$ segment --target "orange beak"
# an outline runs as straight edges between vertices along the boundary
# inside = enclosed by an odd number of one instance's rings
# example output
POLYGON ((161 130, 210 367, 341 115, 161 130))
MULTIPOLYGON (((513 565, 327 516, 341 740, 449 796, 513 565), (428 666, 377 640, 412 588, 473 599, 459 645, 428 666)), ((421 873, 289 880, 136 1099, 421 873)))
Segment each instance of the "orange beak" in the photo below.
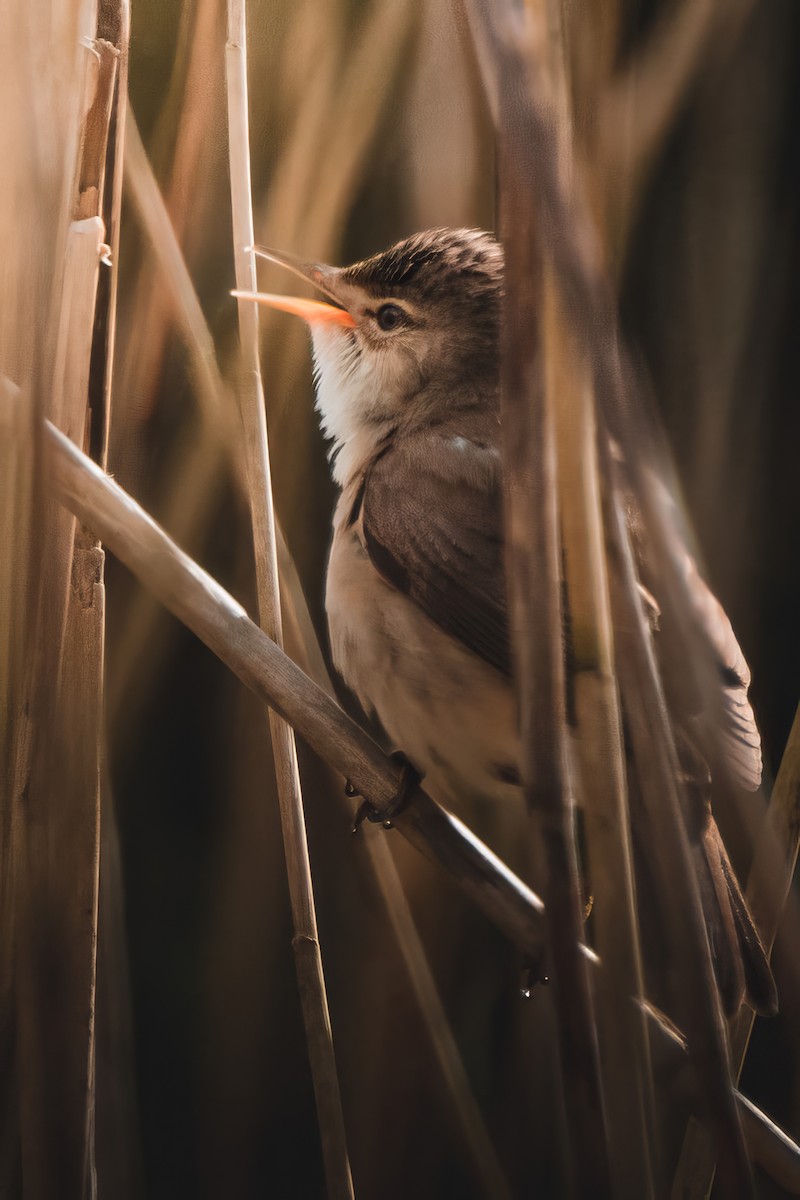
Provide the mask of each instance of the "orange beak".
POLYGON ((234 290, 231 294, 239 300, 251 300, 269 307, 297 315, 311 325, 324 323, 337 324, 346 328, 354 328, 356 323, 353 317, 345 310, 330 304, 313 300, 275 294, 234 290))

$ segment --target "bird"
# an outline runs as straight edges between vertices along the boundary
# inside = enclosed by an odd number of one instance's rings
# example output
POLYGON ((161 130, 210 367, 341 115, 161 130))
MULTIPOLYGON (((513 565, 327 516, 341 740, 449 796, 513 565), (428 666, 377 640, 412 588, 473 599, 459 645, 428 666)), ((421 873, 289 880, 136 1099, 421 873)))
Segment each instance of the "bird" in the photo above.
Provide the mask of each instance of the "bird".
MULTIPOLYGON (((327 571, 325 603, 333 664, 369 719, 377 720, 391 749, 404 752, 436 800, 488 828, 508 817, 510 851, 522 864, 520 750, 513 681, 512 635, 506 591, 500 392, 501 321, 504 297, 503 247, 483 230, 441 228, 418 233, 352 266, 333 267, 270 249, 259 252, 314 285, 325 301, 268 293, 233 293, 304 318, 311 331, 317 411, 329 448, 332 477, 339 490, 327 571)), ((711 812, 709 772, 691 737, 691 718, 672 714, 684 790, 689 796, 699 885, 718 984, 727 1012, 735 1011, 744 994, 757 1011, 774 1012, 777 1000, 768 961, 711 812)), ((745 789, 757 789, 761 771, 760 737, 748 698, 749 672, 727 617, 686 554, 686 571, 718 662, 728 770, 745 789)), ((640 589, 654 640, 658 642, 659 606, 642 568, 640 589)), ((632 538, 638 546, 646 537, 632 520, 632 538)), ((645 868, 637 863, 637 886, 645 868)))

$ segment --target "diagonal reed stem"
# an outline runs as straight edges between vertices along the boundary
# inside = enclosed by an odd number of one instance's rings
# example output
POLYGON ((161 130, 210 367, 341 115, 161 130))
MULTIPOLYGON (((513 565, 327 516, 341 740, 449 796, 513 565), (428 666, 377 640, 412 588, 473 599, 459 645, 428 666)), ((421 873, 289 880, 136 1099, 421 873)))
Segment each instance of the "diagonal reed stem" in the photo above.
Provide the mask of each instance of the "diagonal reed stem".
MULTIPOLYGON (((111 552, 256 695, 283 716, 331 768, 350 779, 361 794, 380 812, 393 811, 402 779, 401 770, 335 702, 297 667, 247 616, 242 606, 181 550, 141 507, 120 487, 49 422, 44 423, 51 483, 58 499, 84 523, 93 528, 111 552)), ((392 815, 392 825, 431 862, 448 872, 477 906, 526 955, 539 949, 544 908, 542 901, 463 825, 418 787, 411 790, 407 809, 392 815)), ((770 1146, 775 1163, 791 1156, 795 1179, 800 1179, 800 1149, 736 1091, 736 1104, 758 1123, 758 1143, 770 1146)), ((687 1048, 682 1035, 646 1004, 649 1025, 677 1068, 687 1048)), ((582 943, 581 952, 597 969, 598 957, 582 943)))
MULTIPOLYGON (((798 709, 775 781, 766 815, 755 848, 746 891, 746 900, 761 935, 767 954, 771 952, 794 875, 800 847, 800 707, 798 709)), ((714 1146, 705 1127, 693 1121, 688 1128, 673 1194, 683 1200, 702 1200, 710 1194, 716 1167, 714 1146)), ((749 1007, 742 1006, 730 1029, 731 1056, 736 1079, 741 1073, 756 1015, 749 1007)), ((797 1181, 800 1171, 793 1155, 788 1155, 787 1176, 772 1174, 789 1191, 788 1172, 794 1168, 795 1194, 800 1193, 797 1181)), ((757 1142, 754 1157, 761 1162, 757 1142)), ((776 1161, 784 1162, 779 1153, 776 1161)))
MULTIPOLYGON (((488 1195, 499 1199, 508 1196, 508 1189, 454 1039, 390 849, 382 838, 371 837, 364 839, 376 889, 381 893, 445 1082, 462 1129, 465 1153, 469 1155, 488 1195)), ((228 395, 217 365, 213 340, 204 317, 170 219, 133 119, 126 162, 133 198, 151 242, 165 285, 174 291, 175 321, 184 339, 192 368, 202 417, 218 431, 215 444, 220 446, 220 455, 230 452, 226 445, 231 442, 228 395)), ((333 691, 293 565, 279 527, 277 544, 284 633, 292 657, 331 696, 333 691)))
MULTIPOLYGON (((51 453, 51 481, 61 502, 97 532, 109 549, 142 581, 159 601, 201 639, 247 687, 285 718, 312 748, 380 812, 393 811, 403 778, 402 770, 327 694, 298 668, 275 643, 248 618, 242 606, 171 540, 132 498, 52 425, 46 424, 47 446, 51 453)), ((538 951, 544 903, 459 821, 419 788, 414 788, 407 808, 393 816, 392 824, 429 859, 450 872, 476 904, 525 954, 538 951)), ((584 946, 584 954, 594 962, 597 957, 584 946)))
MULTIPOLYGON (((353 1190, 317 925, 294 731, 272 708, 269 715, 294 932, 292 940, 317 1109, 328 1193, 332 1200, 352 1200, 353 1190)), ((258 314, 255 306, 239 301, 239 327, 242 356, 242 373, 238 390, 244 434, 246 466, 254 545, 260 627, 281 646, 282 636, 275 528, 263 384, 260 371, 258 314)), ((240 290, 256 290, 249 139, 245 0, 228 0, 226 58, 230 167, 236 282, 240 290)))

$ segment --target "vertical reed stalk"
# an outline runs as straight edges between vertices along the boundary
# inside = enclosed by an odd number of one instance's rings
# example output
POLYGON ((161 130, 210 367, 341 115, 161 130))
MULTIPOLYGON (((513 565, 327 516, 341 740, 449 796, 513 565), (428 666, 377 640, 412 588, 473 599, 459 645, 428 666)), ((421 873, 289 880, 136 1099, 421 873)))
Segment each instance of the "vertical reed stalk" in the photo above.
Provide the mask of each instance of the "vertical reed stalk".
MULTIPOLYGON (((476 1176, 482 1180, 489 1196, 504 1197, 508 1191, 454 1040, 389 848, 381 838, 365 838, 376 888, 381 893, 446 1084, 463 1131, 465 1151, 473 1159, 476 1176)), ((141 221, 147 232, 167 286, 174 291, 175 321, 185 340, 204 420, 211 423, 228 443, 236 433, 228 417, 226 389, 218 369, 213 340, 207 326, 182 253, 135 124, 130 122, 127 162, 129 184, 141 221)), ((331 695, 333 691, 287 548, 277 528, 277 548, 285 639, 292 657, 331 695), (287 597, 293 605, 286 611, 287 597)))
MULTIPOLYGON (((22 1170, 27 1195, 82 1197, 94 1189, 95 1019, 100 807, 99 800, 105 615, 102 550, 95 539, 51 503, 43 507, 35 616, 35 651, 29 664, 32 729, 30 777, 16 799, 16 876, 20 891, 15 966, 16 973, 22 1170)), ((83 5, 76 49, 81 62, 73 77, 80 134, 67 140, 80 149, 65 175, 71 186, 63 268, 53 309, 55 334, 51 378, 47 380, 42 406, 78 445, 86 444, 102 459, 110 388, 110 352, 113 341, 115 286, 103 261, 118 179, 112 177, 115 149, 110 137, 118 96, 120 47, 108 40, 94 4, 83 5)))
POLYGON ((614 564, 612 602, 619 649, 617 658, 620 682, 641 791, 641 799, 648 826, 649 863, 663 908, 671 958, 681 983, 674 998, 688 1035, 688 1045, 700 1087, 705 1093, 720 1155, 720 1180, 724 1197, 753 1197, 753 1182, 731 1080, 726 1035, 721 1014, 706 935, 703 929, 700 900, 678 798, 678 763, 648 627, 638 591, 631 547, 615 480, 607 438, 601 430, 599 440, 604 483, 606 525, 614 564))
POLYGON ((578 950, 583 937, 582 907, 576 854, 572 788, 567 762, 557 483, 552 399, 538 374, 532 343, 542 291, 541 263, 527 216, 531 212, 513 160, 520 149, 503 125, 504 101, 500 103, 500 203, 506 266, 506 294, 501 392, 505 513, 510 607, 514 640, 524 788, 531 815, 534 873, 545 903, 548 956, 554 975, 562 1075, 578 1193, 589 1198, 611 1195, 596 1030, 586 965, 578 950))
POLYGON ((484 1194, 492 1200, 512 1200, 511 1194, 479 1108, 422 942, 390 848, 379 834, 365 838, 375 881, 382 895, 388 918, 398 944, 419 1009, 425 1024, 442 1078, 453 1107, 455 1119, 461 1130, 464 1154, 471 1162, 475 1176, 482 1186, 484 1194))
MULTIPOLYGON (((289 725, 271 710, 269 715, 294 928, 293 946, 317 1106, 328 1191, 333 1200, 352 1200, 353 1191, 314 904, 313 891, 294 735, 289 725)), ((259 614, 261 627, 281 645, 282 639, 275 531, 263 386, 260 372, 258 316, 256 306, 239 300, 239 324, 243 366, 240 395, 255 555, 259 614)), ((249 139, 245 0, 228 0, 228 25, 226 51, 231 184, 236 282, 240 290, 257 291, 252 208, 249 139)))
POLYGON ((579 951, 583 935, 571 785, 567 768, 563 625, 553 399, 543 384, 541 347, 536 336, 543 292, 543 250, 533 223, 535 207, 530 191, 529 146, 518 118, 520 89, 527 85, 519 62, 509 47, 518 21, 511 5, 494 6, 476 0, 467 4, 474 42, 497 127, 501 223, 505 260, 505 301, 502 318, 501 404, 506 544, 510 607, 516 669, 524 787, 531 814, 534 866, 545 903, 548 954, 554 972, 561 1069, 576 1185, 580 1196, 610 1196, 611 1188, 596 1029, 586 964, 579 951))
POLYGON ((20 1117, 19 1106, 19 1064, 15 1025, 16 959, 16 927, 21 915, 19 799, 30 775, 31 723, 27 700, 27 668, 28 630, 25 618, 32 574, 31 552, 36 528, 34 502, 33 442, 30 405, 12 380, 0 375, 0 607, 0 840, 0 1195, 13 1195, 19 1188, 20 1117))
MULTIPOLYGON (((594 944, 605 967, 597 976, 595 992, 600 1057, 605 1090, 612 1178, 618 1196, 652 1196, 660 1159, 647 1022, 641 1003, 645 997, 636 902, 622 724, 614 658, 614 643, 596 447, 596 411, 591 375, 571 336, 568 310, 562 304, 552 269, 547 271, 541 320, 546 381, 557 423, 559 492, 567 599, 575 748, 579 770, 581 807, 589 881, 593 895, 592 922, 594 944)), ((538 4, 540 24, 547 30, 548 62, 558 112, 562 167, 567 171, 571 153, 582 154, 598 227, 604 232, 607 198, 601 164, 595 160, 593 99, 600 93, 616 53, 620 15, 616 3, 581 13, 563 2, 538 4)))
MULTIPOLYGON (((750 1171, 733 1094, 728 1054, 697 891, 675 792, 677 763, 658 678, 635 589, 626 530, 614 535, 627 580, 615 612, 615 626, 634 630, 633 643, 620 658, 620 681, 626 706, 640 727, 634 751, 650 792, 647 804, 655 841, 653 851, 663 871, 659 890, 670 910, 671 941, 681 975, 680 997, 691 1051, 725 1162, 725 1181, 731 1195, 750 1195, 750 1171), (680 881, 669 875, 668 862, 680 881)), ((627 450, 628 468, 641 491, 642 507, 661 560, 674 567, 667 554, 666 514, 652 494, 653 486, 638 462, 643 446, 634 442, 634 431, 645 432, 641 418, 634 423, 630 375, 621 364, 620 340, 610 287, 602 269, 602 256, 582 193, 576 188, 558 160, 559 141, 539 66, 514 40, 515 18, 509 17, 495 29, 494 53, 502 59, 504 80, 514 77, 517 141, 528 151, 519 168, 525 170, 531 204, 545 237, 542 250, 551 258, 577 341, 589 360, 604 418, 627 450)), ((670 598, 679 608, 687 647, 694 647, 693 620, 677 579, 669 578, 670 598)), ((607 458, 604 467, 606 489, 613 485, 607 458)), ((701 653, 697 664, 701 671, 707 660, 701 653)), ((608 452, 601 434, 601 453, 608 452)))
POLYGON ((552 286, 547 292, 544 319, 545 354, 549 388, 558 417, 560 496, 573 668, 575 741, 580 769, 582 810, 593 905, 594 944, 603 964, 595 986, 600 1052, 606 1091, 612 1173, 619 1196, 652 1196, 653 1170, 658 1161, 652 1077, 647 1024, 643 1008, 644 988, 635 897, 622 728, 614 660, 614 647, 596 452, 595 415, 590 381, 574 349, 552 286))
MULTIPOLYGON (((190 375, 200 411, 200 428, 190 428, 182 439, 171 476, 174 482, 161 514, 164 523, 181 543, 190 543, 207 524, 222 487, 226 464, 232 455, 235 409, 225 406, 230 397, 217 366, 214 345, 162 197, 142 144, 132 112, 125 143, 125 182, 141 224, 157 258, 157 277, 165 289, 158 296, 171 295, 179 328, 191 348, 190 375)), ((152 676, 162 658, 167 631, 158 621, 158 610, 148 594, 138 591, 130 601, 125 623, 126 637, 117 649, 116 667, 106 699, 110 723, 121 737, 133 723, 145 696, 152 693, 152 676)))
MULTIPOLYGON (((768 955, 772 950, 783 910, 794 876, 800 845, 800 709, 798 709, 773 788, 771 799, 755 848, 746 891, 746 899, 768 955)), ((687 1130, 673 1193, 674 1200, 703 1200, 711 1191, 716 1164, 713 1144, 705 1128, 694 1120, 687 1130)), ((740 1077, 755 1018, 752 1010, 743 1005, 732 1024, 730 1032, 731 1055, 735 1079, 740 1077)))
MULTIPOLYGON (((124 888, 116 822, 105 761, 105 662, 100 662, 103 708, 99 716, 99 729, 104 740, 101 750, 98 806, 100 818, 97 885, 96 1016, 93 1063, 95 1098, 93 1129, 96 1186, 100 1195, 113 1195, 120 1200, 133 1200, 141 1188, 137 1114, 131 1097, 135 1095, 128 959, 123 896, 124 888)), ((106 94, 108 141, 95 156, 95 167, 85 183, 98 188, 97 209, 104 222, 104 240, 109 249, 99 279, 89 398, 91 413, 90 445, 94 459, 106 468, 110 433, 117 325, 117 306, 120 277, 119 251, 121 238, 124 156, 128 110, 128 61, 130 34, 130 0, 116 0, 102 5, 98 15, 98 42, 107 75, 113 63, 114 85, 106 94)), ((86 537, 87 553, 102 554, 99 546, 86 537)), ((97 632, 97 644, 104 657, 103 629, 97 632)))

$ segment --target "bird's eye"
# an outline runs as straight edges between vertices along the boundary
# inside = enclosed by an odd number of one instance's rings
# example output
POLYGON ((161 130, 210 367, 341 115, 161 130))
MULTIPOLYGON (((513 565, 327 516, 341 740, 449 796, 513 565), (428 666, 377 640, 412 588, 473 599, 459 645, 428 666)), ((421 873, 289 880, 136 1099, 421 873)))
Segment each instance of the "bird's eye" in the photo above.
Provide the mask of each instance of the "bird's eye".
POLYGON ((376 317, 379 328, 384 331, 392 331, 398 328, 406 321, 406 315, 404 310, 397 305, 390 303, 382 305, 378 310, 376 317))

